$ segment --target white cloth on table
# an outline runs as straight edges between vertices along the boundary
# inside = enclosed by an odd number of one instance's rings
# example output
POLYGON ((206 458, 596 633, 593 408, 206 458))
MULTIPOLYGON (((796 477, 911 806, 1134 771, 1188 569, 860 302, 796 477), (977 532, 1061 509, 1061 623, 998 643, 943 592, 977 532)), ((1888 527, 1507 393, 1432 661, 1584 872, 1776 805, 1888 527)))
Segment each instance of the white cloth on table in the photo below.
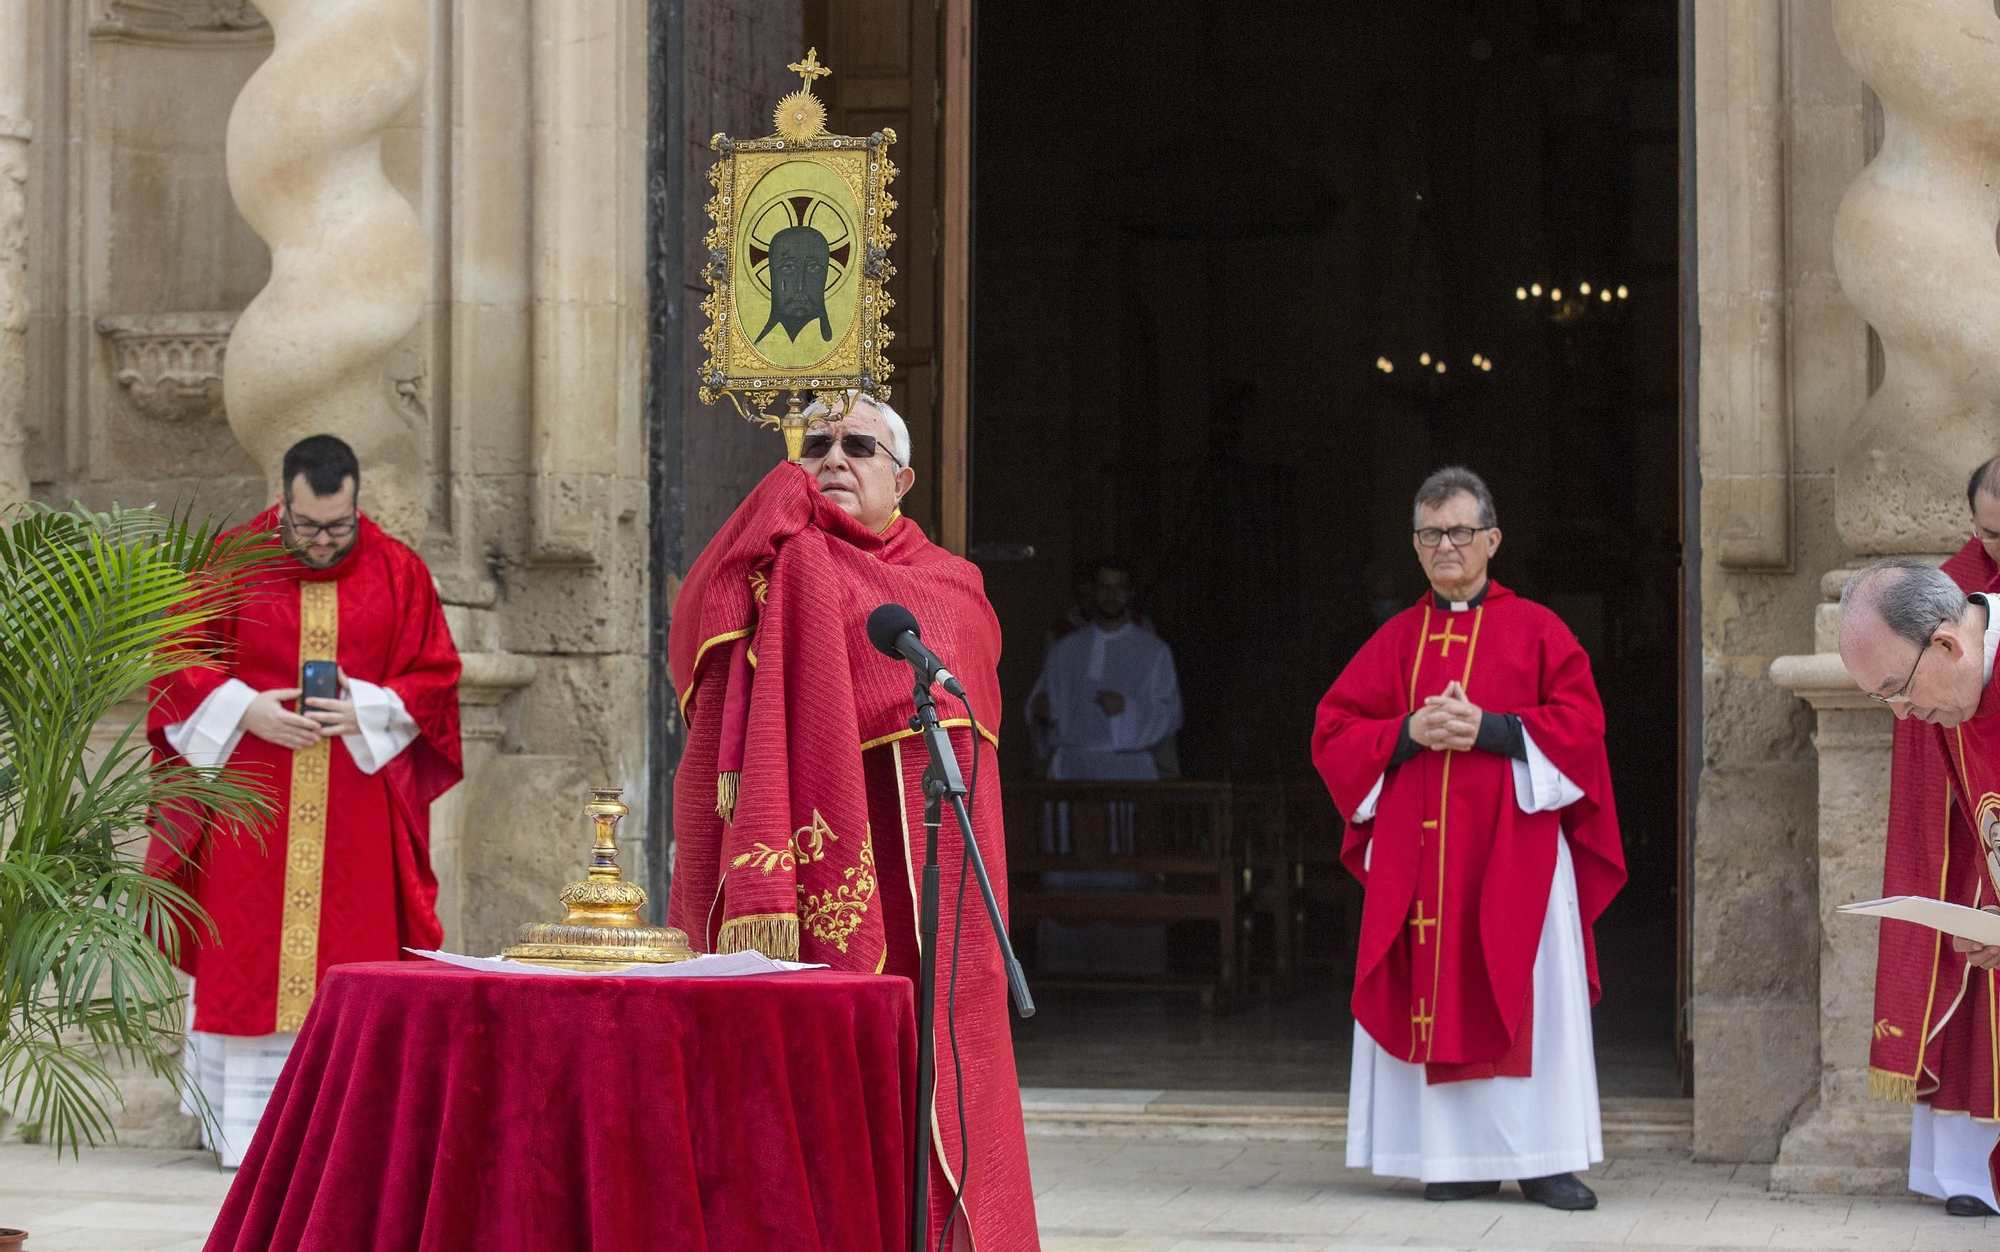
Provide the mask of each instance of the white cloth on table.
MULTIPOLYGON (((183 1053, 183 1068, 190 1086, 199 1090, 216 1125, 202 1124, 202 1142, 216 1153, 223 1168, 238 1168, 251 1142, 291 1050, 298 1037, 296 1033, 276 1033, 252 1038, 190 1031, 183 1053)), ((183 1113, 199 1117, 200 1111, 192 1098, 183 1094, 183 1113)))
MULTIPOLYGON (((240 680, 231 677, 210 694, 187 720, 165 727, 164 734, 170 744, 193 766, 212 769, 226 764, 242 738, 241 718, 258 692, 240 680)), ((340 737, 359 770, 371 776, 412 743, 421 732, 397 693, 386 687, 350 677, 346 681, 348 698, 354 703, 361 732, 340 737)))
POLYGON ((1941 1200, 1968 1194, 1999 1210, 1988 1162, 2000 1137, 2000 1123, 1977 1121, 1965 1113, 1937 1113, 1927 1103, 1913 1105, 1909 1179, 1909 1190, 1941 1200))
POLYGON ((1533 1033, 1530 1078, 1503 1077, 1430 1085, 1423 1066, 1404 1062, 1383 1051, 1359 1024, 1355 1026, 1345 1164, 1379 1174, 1435 1182, 1516 1180, 1584 1170, 1604 1159, 1586 969, 1574 869, 1566 838, 1559 838, 1558 858, 1533 973, 1533 1033))

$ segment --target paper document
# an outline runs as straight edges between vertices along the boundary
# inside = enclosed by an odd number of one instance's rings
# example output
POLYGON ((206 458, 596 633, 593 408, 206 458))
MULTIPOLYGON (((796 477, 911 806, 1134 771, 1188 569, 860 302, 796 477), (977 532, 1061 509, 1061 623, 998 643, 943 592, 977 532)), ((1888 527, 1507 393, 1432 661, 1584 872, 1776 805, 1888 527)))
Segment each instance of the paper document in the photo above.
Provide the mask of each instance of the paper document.
POLYGON ((753 950, 724 954, 703 954, 686 961, 658 964, 645 964, 599 973, 557 968, 497 958, 481 958, 430 950, 404 949, 415 955, 463 968, 487 972, 592 977, 655 978, 736 976, 790 972, 829 968, 825 965, 775 960, 753 950))
POLYGON ((1915 896, 1895 896, 1882 899, 1839 906, 1838 911, 1854 915, 1892 918, 1911 922, 1988 946, 2000 945, 2000 915, 1931 898, 1915 896))

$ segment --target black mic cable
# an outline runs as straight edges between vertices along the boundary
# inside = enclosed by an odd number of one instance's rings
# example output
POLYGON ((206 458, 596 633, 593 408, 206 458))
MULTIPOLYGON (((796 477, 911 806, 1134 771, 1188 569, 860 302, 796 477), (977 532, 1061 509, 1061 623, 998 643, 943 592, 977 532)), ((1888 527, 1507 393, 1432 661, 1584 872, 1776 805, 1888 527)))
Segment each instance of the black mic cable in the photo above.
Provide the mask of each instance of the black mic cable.
MULTIPOLYGON (((970 859, 963 848, 954 914, 953 949, 948 980, 947 1007, 947 1036, 954 1067, 957 1121, 961 1139, 961 1158, 958 1187, 941 1229, 937 1252, 945 1252, 955 1220, 963 1207, 965 1194, 969 1187, 970 1149, 966 1117, 962 1062, 955 1027, 955 1000, 966 890, 970 859)), ((966 709, 971 726, 973 761, 966 805, 967 831, 961 833, 968 838, 977 838, 971 829, 980 765, 981 730, 976 714, 968 698, 960 696, 960 701, 966 709)))

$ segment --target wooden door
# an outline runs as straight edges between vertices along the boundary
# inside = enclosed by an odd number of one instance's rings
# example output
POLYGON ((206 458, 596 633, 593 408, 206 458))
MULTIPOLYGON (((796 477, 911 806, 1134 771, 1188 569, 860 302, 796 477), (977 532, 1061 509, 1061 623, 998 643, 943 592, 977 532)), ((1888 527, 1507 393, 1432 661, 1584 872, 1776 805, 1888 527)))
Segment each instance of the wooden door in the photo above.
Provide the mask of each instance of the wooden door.
POLYGON ((891 127, 899 138, 891 153, 901 172, 890 190, 899 205, 890 221, 898 236, 891 250, 895 307, 890 313, 893 404, 910 426, 917 481, 904 508, 937 542, 960 554, 966 547, 969 363, 971 0, 803 0, 806 40, 834 72, 818 88, 830 107, 829 130, 863 135, 891 127))

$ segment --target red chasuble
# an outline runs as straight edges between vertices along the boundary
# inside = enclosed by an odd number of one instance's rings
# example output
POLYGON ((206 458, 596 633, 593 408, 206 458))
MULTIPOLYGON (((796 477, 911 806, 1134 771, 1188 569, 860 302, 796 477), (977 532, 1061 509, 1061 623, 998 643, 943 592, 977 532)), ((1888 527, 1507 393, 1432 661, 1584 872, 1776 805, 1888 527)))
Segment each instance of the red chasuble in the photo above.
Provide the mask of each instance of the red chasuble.
MULTIPOLYGON (((1880 926, 1869 1078, 1873 1095, 1908 1102, 1923 1100, 1939 1111, 1969 1113, 1984 1119, 2000 1119, 2000 1089, 1992 1060, 2000 1051, 1992 997, 1968 993, 1975 979, 1984 984, 1990 977, 1972 968, 1941 933, 1912 923, 1884 920, 1880 926)), ((1984 850, 1967 813, 1955 803, 1947 731, 1913 718, 1896 721, 1883 894, 1929 896, 1977 908, 1995 903, 1995 890, 1985 866, 1984 850)), ((1994 590, 2000 571, 1975 539, 1944 564, 1943 569, 1967 593, 1994 590)))
MULTIPOLYGON (((1964 820, 1977 839, 1975 875, 1985 881, 1974 890, 1981 907, 1992 906, 2000 883, 2000 683, 1988 681, 1974 715, 1956 727, 1940 731, 1947 762, 1947 785, 1955 819, 1964 820)), ((2000 1017, 2000 974, 1976 969, 1961 959, 1960 988, 1948 998, 1940 991, 1938 1000, 1947 1006, 1958 1000, 1951 1021, 1963 1017, 1989 1023, 2000 1017), (1966 1012, 1967 1003, 1975 1005, 1976 1018, 1966 1012)), ((1962 1048, 1943 1052, 1940 1092, 1991 1091, 2000 1056, 1991 1051, 1977 1056, 1962 1048), (1970 1072, 1983 1068, 1988 1072, 1981 1077, 1970 1072)), ((2000 1179, 2000 1147, 1988 1165, 2000 1179)), ((1973 1107, 1972 1115, 1989 1120, 1994 1115, 1983 1107, 1973 1107)), ((1952 954, 1949 939, 1940 941, 1948 956, 1952 954)), ((1933 1054, 1928 1047, 1924 1055, 1927 1067, 1933 1054)), ((1946 1108, 1933 1097, 1933 1107, 1946 1108)))
MULTIPOLYGON (((362 774, 339 739, 294 753, 245 733, 226 767, 268 789, 276 814, 254 830, 236 829, 204 812, 177 812, 156 827, 148 852, 148 872, 175 880, 204 907, 216 929, 183 936, 181 965, 196 979, 193 1030, 247 1036, 298 1030, 326 969, 340 963, 398 959, 403 945, 434 949, 442 939, 429 854, 429 805, 462 777, 457 688, 460 666, 429 571, 418 556, 363 516, 355 544, 336 566, 317 571, 280 552, 248 577, 247 599, 233 615, 206 625, 200 642, 214 659, 154 685, 147 731, 157 754, 172 756, 165 728, 188 720, 207 697, 232 677, 257 690, 299 687, 302 660, 334 659, 348 676, 394 690, 420 729, 420 737, 373 775, 362 774)), ((243 531, 276 535, 276 508, 253 519, 243 531)))
MULTIPOLYGON (((972 808, 976 836, 1003 910, 1007 898, 1003 816, 994 734, 1002 709, 997 672, 1001 633, 976 567, 929 542, 915 522, 899 516, 882 535, 873 534, 824 497, 803 469, 781 463, 747 498, 695 562, 674 603, 668 653, 688 732, 675 784, 675 858, 668 918, 702 951, 756 950, 851 971, 917 977, 916 885, 924 857, 921 782, 927 755, 910 730, 913 676, 908 664, 880 655, 865 638, 866 616, 885 601, 906 605, 922 625, 924 640, 964 682, 985 732, 972 808), (741 770, 730 821, 718 813, 718 775, 741 770)), ((931 1230, 934 1241, 964 1173, 965 1220, 981 1252, 1038 1247, 1002 964, 976 886, 966 878, 956 1014, 961 1069, 953 1071, 945 1004, 963 857, 949 816, 940 842, 941 912, 931 1230), (966 1135, 961 1139, 956 1109, 962 1077, 966 1135), (964 1142, 976 1153, 965 1171, 964 1142)), ((963 706, 939 689, 937 707, 970 782, 976 742, 963 706)))
POLYGON ((1575 870, 1592 1000, 1599 995, 1592 925, 1622 885, 1625 873, 1604 747, 1604 715, 1583 650, 1554 613, 1491 582, 1482 600, 1462 612, 1441 608, 1429 597, 1386 623, 1348 664, 1319 706, 1313 757, 1343 815, 1358 812, 1378 779, 1384 780, 1373 820, 1349 823, 1342 858, 1366 889, 1352 1006, 1355 1018, 1384 1052, 1426 1066, 1430 1082, 1528 1074, 1534 965, 1557 861, 1557 834, 1568 836, 1575 870), (1526 815, 1516 803, 1511 760, 1491 752, 1424 751, 1391 768, 1405 717, 1455 680, 1487 712, 1516 714, 1535 744, 1585 795, 1564 809, 1526 815))

